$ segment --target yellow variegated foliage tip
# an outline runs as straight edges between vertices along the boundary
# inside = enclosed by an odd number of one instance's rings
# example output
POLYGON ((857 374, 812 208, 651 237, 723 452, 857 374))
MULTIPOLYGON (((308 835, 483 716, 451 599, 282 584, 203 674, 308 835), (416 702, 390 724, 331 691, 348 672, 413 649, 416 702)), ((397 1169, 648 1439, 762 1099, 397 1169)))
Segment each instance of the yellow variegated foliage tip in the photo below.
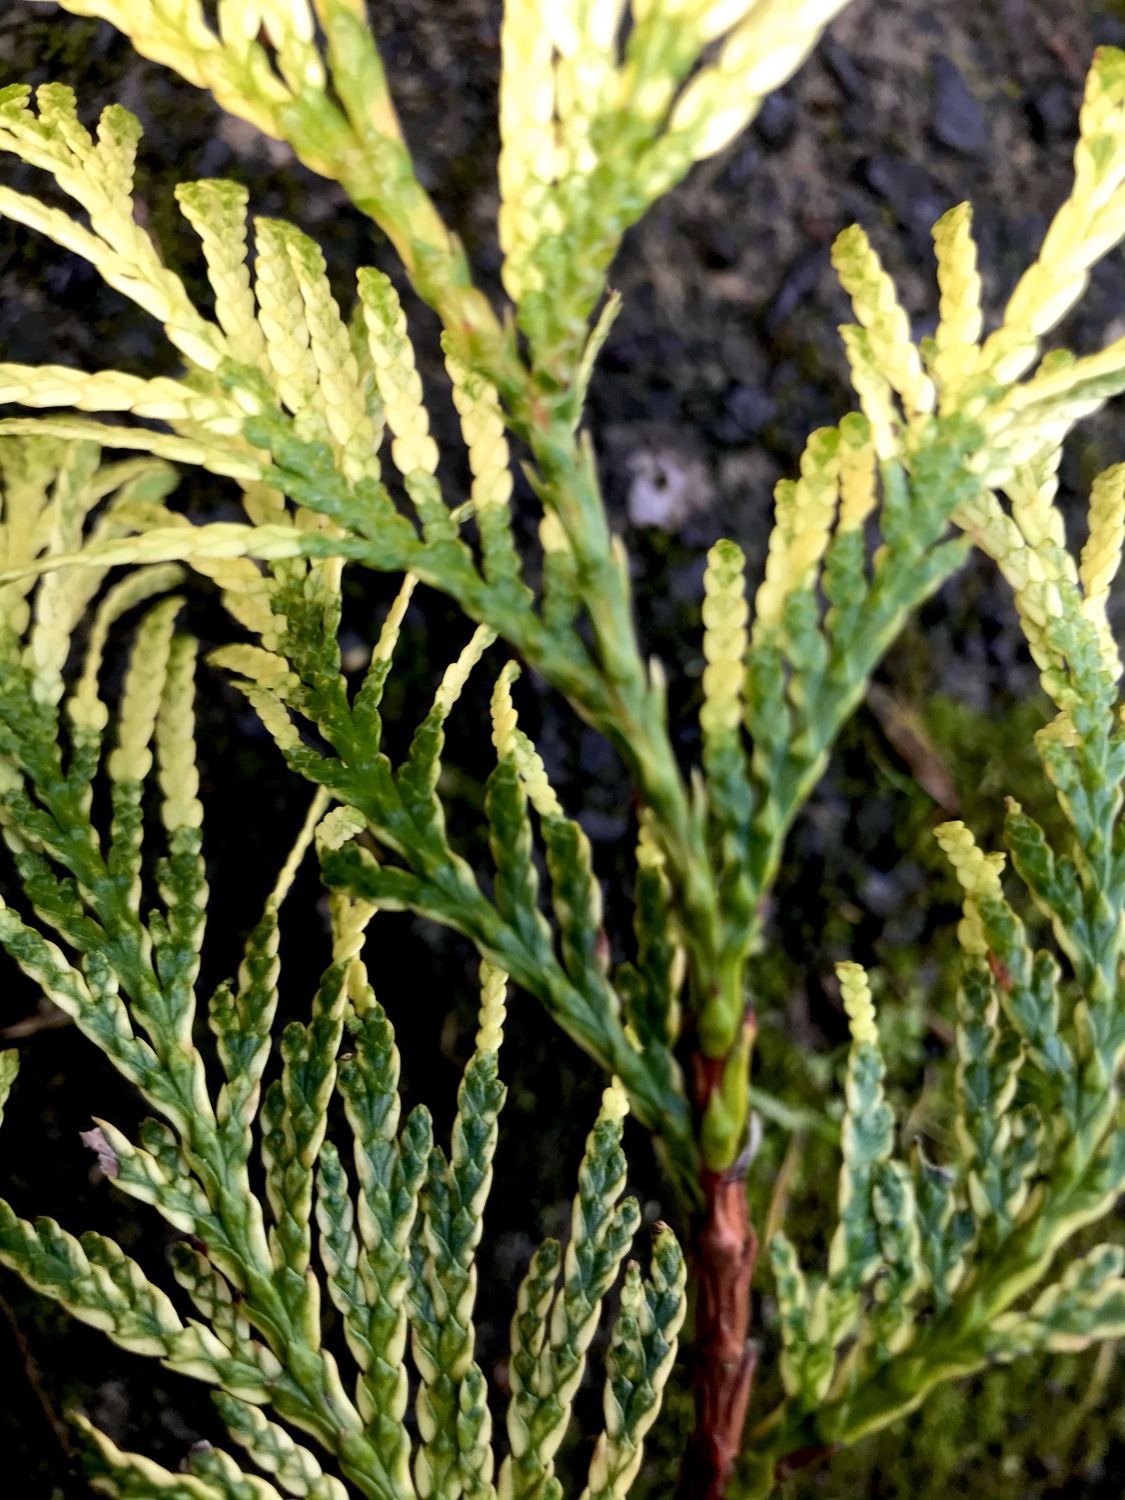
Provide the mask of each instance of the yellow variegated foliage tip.
POLYGON ((215 300, 216 318, 241 361, 264 368, 265 342, 258 320, 247 260, 247 237, 246 222, 249 194, 242 185, 227 181, 201 181, 177 185, 175 193, 182 212, 200 239, 215 300))
POLYGON ((108 758, 107 767, 110 778, 115 781, 142 783, 148 775, 152 762, 151 743, 161 699, 176 614, 182 606, 182 601, 173 597, 164 601, 154 609, 141 626, 126 676, 119 718, 118 743, 108 758))
POLYGON ((849 365, 851 381, 863 412, 869 422, 876 455, 881 461, 897 457, 900 417, 891 386, 879 366, 866 330, 857 325, 843 325, 840 332, 849 365))
POLYGON ((714 63, 704 68, 682 93, 670 118, 670 133, 688 136, 692 158, 699 161, 722 150, 756 115, 763 98, 790 78, 814 47, 828 22, 845 7, 847 0, 762 0, 730 4, 719 2, 706 9, 699 23, 703 42, 733 26, 714 63))
POLYGON ((482 625, 477 628, 469 642, 455 661, 446 668, 434 700, 434 707, 440 710, 442 717, 447 716, 460 696, 471 673, 485 651, 496 640, 496 631, 490 627, 482 625))
POLYGON ((362 899, 354 899, 342 892, 332 892, 329 901, 332 930, 332 962, 349 964, 348 987, 350 997, 354 1000, 360 996, 366 982, 366 975, 360 960, 367 928, 378 909, 377 903, 362 899))
POLYGON ((590 135, 602 103, 610 94, 616 73, 616 46, 626 0, 588 0, 581 4, 548 6, 542 12, 544 28, 550 33, 557 53, 555 68, 556 112, 559 124, 556 166, 557 179, 564 181, 572 174, 590 174, 597 166, 598 156, 590 135))
POLYGON ((211 90, 220 104, 272 136, 281 136, 277 112, 292 99, 290 90, 269 67, 254 67, 252 83, 242 64, 249 45, 256 39, 270 11, 270 38, 281 56, 292 59, 299 41, 300 22, 294 22, 294 10, 301 8, 301 0, 289 6, 262 0, 219 0, 219 21, 222 40, 208 27, 200 0, 67 0, 66 8, 74 14, 102 17, 130 37, 141 54, 176 71, 195 86, 211 90))
POLYGON ((505 757, 513 754, 513 743, 518 724, 518 717, 512 698, 512 685, 519 674, 519 664, 509 661, 502 669, 497 679, 491 699, 492 743, 499 757, 505 757))
POLYGON ((830 537, 839 491, 839 430, 827 427, 813 433, 802 455, 799 480, 794 484, 784 481, 776 488, 776 520, 770 539, 763 584, 758 587, 755 603, 755 632, 780 622, 786 601, 792 593, 811 586, 830 537))
POLYGON ((110 629, 122 615, 149 598, 166 592, 182 581, 184 571, 173 565, 139 570, 126 576, 111 588, 99 603, 91 628, 81 675, 67 703, 67 712, 72 725, 78 733, 100 734, 105 730, 109 717, 108 709, 99 696, 99 676, 110 629))
POLYGON ((159 781, 163 795, 162 816, 165 827, 171 830, 182 828, 201 828, 204 813, 199 798, 199 775, 196 762, 195 741, 194 684, 196 644, 190 637, 178 637, 172 642, 167 679, 156 722, 156 738, 159 749, 159 781))
POLYGON ((570 543, 560 520, 554 512, 546 512, 540 521, 538 531, 540 543, 545 553, 565 553, 571 551, 570 543))
POLYGON ((176 380, 164 377, 146 379, 111 370, 88 373, 61 366, 27 366, 5 362, 0 365, 0 403, 17 403, 34 408, 67 407, 86 412, 128 412, 141 417, 164 421, 199 424, 215 435, 238 436, 247 415, 231 397, 198 392, 176 380))
POLYGON ((173 344, 188 358, 208 370, 215 370, 225 352, 222 335, 196 312, 179 277, 164 266, 149 235, 135 218, 132 196, 132 166, 140 131, 136 119, 120 106, 111 106, 102 113, 96 143, 78 120, 73 91, 61 84, 45 84, 36 91, 37 116, 27 109, 0 124, 0 148, 33 161, 54 174, 63 190, 89 214, 90 230, 60 210, 46 208, 36 200, 6 188, 0 189, 0 213, 39 231, 92 261, 109 285, 122 291, 163 323, 173 344))
POLYGON ((1059 447, 1045 454, 1039 461, 1025 465, 1014 472, 1005 487, 1012 506, 1012 516, 1029 546, 1039 554, 1045 569, 1052 569, 1054 577, 1077 581, 1077 574, 1066 546, 1065 530, 1061 511, 1055 503, 1058 486, 1058 470, 1063 450, 1059 447))
POLYGON ((528 799, 541 818, 563 817, 563 808, 548 778, 544 763, 530 738, 518 727, 514 733, 512 742, 514 755, 521 782, 528 799))
POLYGON ((447 347, 445 364, 452 383, 453 400, 459 416, 472 474, 471 498, 477 510, 487 506, 507 504, 512 495, 513 480, 510 468, 510 454, 504 419, 496 389, 480 375, 468 369, 447 347))
POLYGON ((282 753, 298 749, 302 742, 298 731, 286 709, 273 693, 259 688, 256 684, 242 683, 239 688, 282 753))
POLYGON ((738 731, 742 716, 742 694, 747 646, 749 608, 745 593, 744 556, 733 542, 720 542, 710 549, 704 580, 705 594, 702 611, 704 627, 703 647, 706 664, 703 676, 704 701, 700 711, 700 722, 705 737, 738 731))
POLYGON ((325 437, 322 420, 313 410, 317 381, 316 365, 310 347, 310 337, 298 278, 289 253, 289 244, 298 231, 283 221, 259 218, 255 222, 255 290, 259 307, 258 321, 265 339, 268 362, 272 373, 272 382, 280 397, 310 437, 325 437))
POLYGON ((1083 614, 1097 629, 1104 657, 1116 677, 1121 675, 1121 662, 1107 616, 1107 604, 1110 586, 1120 566, 1125 533, 1125 464, 1118 464, 1102 472, 1093 482, 1089 506, 1088 535, 1081 554, 1080 577, 1083 593, 1083 614))
POLYGON ((963 203, 951 209, 939 219, 933 230, 940 298, 933 370, 940 392, 940 408, 943 413, 952 409, 961 390, 976 371, 979 354, 978 346, 982 331, 981 280, 977 267, 977 248, 972 233, 972 211, 969 204, 963 203))
POLYGON ((666 856, 658 841, 653 824, 653 818, 650 810, 643 809, 639 821, 636 850, 636 859, 638 868, 664 870, 667 863, 666 856))
POLYGON ((901 399, 908 418, 931 412, 936 404, 933 383, 924 371, 918 350, 911 336, 909 320, 897 297, 894 286, 864 232, 856 225, 839 235, 833 247, 833 263, 843 285, 851 298, 857 320, 866 332, 874 358, 901 399))
POLYGON ((372 269, 362 269, 358 276, 359 292, 363 304, 369 347, 380 397, 384 404, 387 424, 393 435, 391 451, 395 466, 404 477, 417 471, 429 474, 437 473, 438 447, 429 433, 429 417, 424 404, 421 380, 416 368, 414 350, 409 338, 405 316, 396 292, 386 275, 372 269))
POLYGON ((362 817, 349 808, 341 807, 325 813, 330 796, 325 788, 317 788, 298 834, 280 871, 270 897, 270 903, 274 910, 278 910, 288 894, 303 859, 313 841, 326 847, 339 847, 365 827, 362 817), (334 837, 339 839, 339 845, 331 842, 334 837))
POLYGON ((842 1002, 847 1013, 852 1040, 856 1045, 863 1044, 878 1045, 878 1030, 876 1022, 876 1012, 866 971, 857 962, 843 961, 835 966, 841 989, 842 1002))
MULTIPOLYGON (((992 492, 981 491, 959 507, 954 518, 978 547, 995 562, 1012 590, 1029 651, 1044 677, 1045 687, 1051 692, 1051 674, 1060 666, 1060 656, 1049 640, 1049 626, 1062 609, 1058 583, 1073 576, 1073 562, 1052 541, 1039 545, 1032 545, 1014 517, 1007 515, 992 492)), ((1042 491, 1034 495, 1027 493, 1037 485, 1031 472, 1016 470, 1014 490, 1021 498, 1019 512, 1031 531, 1043 531, 1048 525, 1039 513, 1043 504, 1042 491)))
POLYGON ((402 623, 417 583, 415 576, 407 573, 386 615, 373 654, 373 662, 389 662, 393 656, 400 632, 402 623))
MULTIPOLYGON (((314 820, 313 829, 317 846, 326 851, 334 851, 342 848, 366 829, 366 822, 362 814, 352 807, 338 806, 314 820)), ((317 806, 315 801, 308 818, 312 819, 317 806)))
POLYGON ((542 759, 531 740, 518 726, 518 717, 512 698, 511 688, 519 673, 519 665, 509 661, 498 677, 491 700, 492 742, 500 759, 511 757, 514 762, 525 794, 540 817, 551 818, 564 816, 562 806, 550 782, 542 759))
POLYGON ((549 191, 556 171, 555 88, 552 38, 539 0, 506 0, 501 27, 502 64, 499 109, 501 147, 499 159, 500 208, 498 218, 498 235, 504 256, 503 277, 505 290, 515 303, 542 286, 542 273, 529 263, 531 252, 541 236, 561 229, 561 217, 549 191))
POLYGON ((1002 325, 985 342, 980 363, 998 380, 1005 383, 1018 378, 1033 363, 1041 338, 1073 307, 1085 289, 1091 266, 1125 235, 1125 70, 1120 55, 1108 49, 1098 54, 1087 77, 1085 95, 1079 121, 1081 135, 1074 155, 1074 189, 1053 218, 1037 261, 1022 275, 1007 305, 1002 325))
POLYGON ((485 961, 480 966, 481 999, 478 1026, 475 1043, 477 1050, 483 1052, 497 1052, 503 1039, 503 1028, 506 1015, 506 1000, 508 976, 502 969, 485 961))
POLYGON ((600 1114, 601 1118, 613 1121, 625 1119, 629 1112, 628 1097, 626 1091, 618 1078, 614 1077, 608 1087, 603 1091, 600 1114))
POLYGON ((988 945, 977 904, 981 900, 1002 900, 1001 875, 1006 863, 1005 856, 1000 852, 985 853, 978 847, 970 830, 959 819, 940 824, 935 830, 935 835, 964 893, 964 916, 958 927, 958 939, 966 953, 982 956, 988 952, 988 945))
POLYGON ((849 412, 840 424, 840 518, 838 524, 839 531, 858 531, 879 502, 878 478, 875 463, 875 445, 871 439, 871 424, 861 412, 849 412))
POLYGON ((367 405, 348 331, 328 284, 325 258, 316 243, 306 236, 294 231, 287 239, 285 247, 300 289, 315 372, 315 397, 345 477, 354 482, 365 477, 377 479, 380 471, 376 451, 379 439, 367 405))

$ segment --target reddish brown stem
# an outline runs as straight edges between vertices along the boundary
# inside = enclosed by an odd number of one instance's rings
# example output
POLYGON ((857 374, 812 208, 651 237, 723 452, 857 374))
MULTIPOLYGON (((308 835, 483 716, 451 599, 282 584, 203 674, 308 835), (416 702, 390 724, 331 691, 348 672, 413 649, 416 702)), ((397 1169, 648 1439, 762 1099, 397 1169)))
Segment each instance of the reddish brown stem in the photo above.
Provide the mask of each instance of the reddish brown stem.
MULTIPOLYGON (((757 1355, 750 1340, 752 1280, 757 1252, 757 1237, 749 1219, 746 1191, 749 1151, 726 1172, 704 1171, 701 1184, 705 1203, 692 1242, 696 1287, 695 1338, 695 1422, 681 1474, 680 1500, 724 1500, 739 1453, 757 1355)), ((722 1061, 697 1058, 696 1093, 702 1107, 721 1074, 722 1061)))

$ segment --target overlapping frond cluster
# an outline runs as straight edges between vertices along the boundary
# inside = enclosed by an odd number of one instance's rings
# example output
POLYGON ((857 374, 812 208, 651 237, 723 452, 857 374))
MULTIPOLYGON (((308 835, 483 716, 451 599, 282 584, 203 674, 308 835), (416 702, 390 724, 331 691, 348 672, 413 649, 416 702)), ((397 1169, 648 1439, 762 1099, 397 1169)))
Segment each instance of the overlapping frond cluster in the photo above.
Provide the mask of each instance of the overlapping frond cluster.
MULTIPOLYGON (((31 1224, 0 1203, 0 1261, 126 1348, 214 1385, 219 1415, 253 1469, 212 1447, 191 1454, 185 1473, 172 1473, 89 1430, 92 1473, 116 1496, 271 1497, 511 1497, 562 1493, 553 1465, 603 1302, 627 1255, 640 1218, 634 1200, 622 1198, 624 1090, 614 1083, 587 1144, 565 1252, 552 1240, 537 1250, 517 1301, 507 1422, 509 1456, 494 1473, 487 1385, 474 1353, 475 1262, 504 1092, 497 1069, 507 975, 483 964, 479 1033, 461 1085, 449 1151, 438 1148, 424 1107, 401 1118, 394 1033, 368 982, 361 953, 374 902, 332 894, 332 957, 307 1016, 277 1036, 279 911, 304 851, 315 838, 326 864, 354 837, 357 815, 317 794, 296 846, 247 941, 238 977, 203 1000, 222 1083, 213 1088, 196 1039, 197 983, 207 900, 194 743, 194 641, 176 631, 179 598, 150 599, 177 579, 161 566, 132 574, 100 598, 74 689, 64 688, 70 632, 101 579, 92 569, 50 573, 35 590, 7 583, 0 594, 0 828, 16 864, 29 915, 0 906, 0 945, 141 1092, 156 1113, 133 1140, 104 1120, 91 1137, 115 1187, 156 1208, 182 1235, 171 1260, 178 1292, 171 1297, 114 1243, 95 1233, 76 1238, 50 1219, 31 1224), (106 633, 125 612, 146 603, 114 716, 98 696, 106 633), (343 1371, 321 1336, 325 1293, 342 1323, 355 1374, 343 1371), (145 859, 143 803, 154 775, 160 795, 159 858, 145 859), (336 1098, 352 1133, 352 1168, 326 1134, 336 1098), (108 797, 108 828, 93 819, 103 777, 108 797), (260 1159, 265 1198, 254 1195, 260 1159)), ((658 1230, 649 1280, 629 1267, 608 1355, 605 1431, 592 1460, 586 1497, 609 1500, 628 1491, 669 1370, 684 1309, 684 1262, 672 1234, 658 1230)), ((71 548, 87 511, 108 495, 116 507, 156 502, 170 476, 151 459, 102 467, 95 445, 38 439, 4 441, 0 541, 10 562, 71 548)), ((455 697, 465 662, 446 676, 438 713, 455 697)), ((15 1073, 14 1054, 3 1054, 0 1079, 5 1098, 15 1073)), ((317 601, 318 573, 289 580, 317 601)), ((426 782, 421 751, 402 779, 426 782)), ((440 734, 438 717, 419 736, 440 734)))
MULTIPOLYGON (((604 696, 573 628, 578 602, 572 557, 558 525, 546 525, 542 613, 537 615, 511 529, 509 448, 496 390, 448 351, 447 365, 473 475, 472 498, 458 509, 445 503, 437 474, 438 460, 401 307, 387 277, 361 270, 357 316, 348 330, 331 296, 319 251, 284 223, 258 221, 254 290, 244 267, 246 197, 230 183, 195 183, 180 190, 181 205, 201 235, 216 299, 216 320, 198 320, 216 375, 197 366, 183 382, 92 376, 90 405, 122 380, 122 406, 166 420, 175 438, 143 428, 75 427, 75 419, 9 420, 0 432, 96 433, 110 443, 196 444, 195 461, 239 480, 250 524, 189 525, 155 499, 121 511, 141 534, 131 538, 70 535, 68 553, 88 567, 184 558, 216 580, 234 617, 254 639, 215 658, 233 671, 292 766, 360 812, 394 861, 375 870, 358 849, 336 851, 330 866, 384 903, 408 904, 458 928, 548 1004, 582 1045, 624 1082, 643 1120, 663 1123, 686 1170, 691 1157, 686 1102, 671 1049, 676 1030, 655 1017, 673 1013, 679 981, 657 984, 657 968, 641 958, 647 993, 624 1010, 605 970, 600 898, 585 834, 547 795, 541 764, 536 787, 523 788, 535 757, 518 731, 495 740, 500 757, 488 810, 499 877, 493 902, 448 841, 437 786, 444 724, 473 665, 498 629, 597 706, 604 696), (379 704, 400 619, 417 577, 453 586, 471 615, 484 620, 459 663, 447 673, 405 763, 395 771, 380 749, 379 704), (360 687, 354 693, 342 674, 337 638, 341 604, 338 556, 369 554, 377 566, 406 571, 406 580, 360 687), (528 796, 541 823, 559 929, 558 947, 538 907, 528 796), (414 512, 408 521, 380 477, 378 449, 385 423, 391 458, 414 512), (476 554, 460 533, 470 513, 476 522, 476 554), (332 749, 325 757, 302 739, 302 727, 332 749), (263 572, 245 553, 274 564, 263 572)), ((60 402, 59 372, 4 365, 0 381, 30 404, 60 402)), ((17 140, 48 130, 19 94, 9 104, 17 140)), ((69 141, 80 130, 68 95, 61 101, 69 141)), ((98 175, 99 167, 72 163, 68 171, 98 175)))
MULTIPOLYGON (((968 207, 953 209, 935 228, 942 313, 935 338, 916 347, 907 316, 864 233, 850 228, 837 241, 833 261, 854 305, 857 323, 842 330, 861 411, 811 435, 797 479, 779 484, 765 571, 748 624, 741 555, 729 541, 713 548, 705 581, 702 734, 711 848, 720 873, 719 900, 733 957, 756 942, 759 899, 775 873, 785 831, 821 772, 832 741, 906 617, 957 566, 965 547, 948 535, 951 520, 997 561, 1012 585, 1032 652, 1045 672, 1064 672, 1049 626, 1061 609, 1061 592, 1082 586, 1083 608, 1111 662, 1118 663, 1104 612, 1119 545, 1124 469, 1112 468, 1095 484, 1089 541, 1078 564, 1067 553, 1053 500, 1061 443, 1075 423, 1125 387, 1125 340, 1082 358, 1055 350, 1031 372, 1042 339, 1082 295, 1091 266, 1125 237, 1125 53, 1103 48, 1089 74, 1072 190, 1049 230, 1039 257, 1021 280, 996 331, 985 338, 968 207)), ((700 1015, 705 1050, 741 1070, 742 995, 717 993, 700 1015)), ((742 1136, 743 1108, 715 1134, 714 1165, 729 1163, 742 1136)))
POLYGON ((1125 499, 1116 469, 1094 482, 1087 535, 1078 560, 1066 546, 1062 517, 1045 482, 1030 500, 1018 479, 1011 489, 1010 543, 999 560, 1014 589, 1029 642, 1058 715, 1036 736, 1047 792, 1054 791, 1067 833, 1060 843, 1011 799, 1005 827, 1007 854, 982 852, 962 822, 945 823, 935 832, 962 890, 963 914, 958 933, 962 962, 956 1029, 955 1150, 945 1162, 931 1162, 917 1144, 909 1163, 896 1158, 892 1117, 882 1093, 883 1066, 868 979, 856 964, 840 965, 841 990, 851 1026, 838 1212, 826 1273, 804 1271, 784 1234, 772 1246, 785 1353, 783 1368, 789 1399, 758 1431, 768 1453, 854 1440, 917 1405, 937 1382, 1032 1351, 1075 1349, 1125 1332, 1125 1252, 1115 1244, 1098 1245, 1059 1269, 1055 1256, 1078 1231, 1109 1214, 1125 1186, 1121 1069, 1125 1051, 1125 1003, 1120 978, 1125 951, 1125 842, 1120 815, 1125 777, 1125 733, 1117 686, 1122 666, 1105 618, 1106 589, 1121 560, 1125 499), (1049 934, 1050 946, 1037 947, 1003 887, 1008 861, 1049 934))
POLYGON ((420 184, 398 121, 363 0, 218 0, 213 27, 203 0, 75 0, 64 7, 75 14, 102 17, 127 35, 139 53, 177 71, 190 83, 209 90, 226 111, 248 121, 268 136, 289 142, 303 161, 320 174, 340 181, 353 199, 388 235, 421 294, 444 313, 448 322, 498 345, 500 330, 484 298, 472 288, 463 253, 420 184))
MULTIPOLYGON (((578 376, 588 320, 603 290, 606 271, 624 230, 696 162, 719 151, 752 119, 763 97, 791 76, 845 0, 653 0, 627 6, 624 0, 509 0, 502 25, 500 216, 505 285, 532 346, 532 364, 568 386, 578 376)), ((290 144, 312 169, 341 181, 352 197, 390 236, 419 292, 435 305, 465 353, 465 333, 494 360, 510 363, 499 326, 469 281, 462 253, 419 184, 393 105, 363 0, 218 0, 213 29, 199 0, 65 0, 68 11, 105 18, 128 36, 139 51, 211 91, 223 108, 290 144)))
POLYGON ((501 129, 499 234, 504 257, 503 279, 531 348, 534 365, 561 383, 570 382, 581 358, 587 322, 603 291, 606 273, 624 231, 696 163, 720 151, 752 120, 765 96, 792 75, 846 0, 650 0, 627 7, 624 0, 566 0, 558 5, 518 0, 505 6, 502 30, 501 129))

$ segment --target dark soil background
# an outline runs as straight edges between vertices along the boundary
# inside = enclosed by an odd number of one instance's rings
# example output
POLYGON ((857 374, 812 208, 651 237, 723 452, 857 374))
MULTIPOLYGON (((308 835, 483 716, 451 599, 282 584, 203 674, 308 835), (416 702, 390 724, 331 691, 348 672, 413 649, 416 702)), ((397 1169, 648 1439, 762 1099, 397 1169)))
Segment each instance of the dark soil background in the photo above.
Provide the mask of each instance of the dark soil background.
MULTIPOLYGON (((794 470, 805 436, 851 406, 835 325, 848 314, 828 261, 833 235, 854 220, 869 228, 922 334, 936 319, 929 226, 954 201, 973 199, 990 307, 998 309, 1066 190, 1084 73, 1095 44, 1125 44, 1125 7, 1064 0, 854 0, 797 79, 768 99, 753 129, 659 206, 629 239, 612 278, 626 300, 595 379, 589 414, 610 505, 635 559, 638 608, 646 641, 670 665, 685 754, 692 753, 702 555, 718 534, 733 535, 761 563, 775 479, 794 470)), ((895 650, 793 837, 775 904, 772 948, 760 967, 763 1082, 793 1102, 831 1099, 844 1031, 827 973, 845 953, 880 966, 904 1114, 921 1086, 924 1114, 948 1053, 950 992, 946 963, 953 906, 926 832, 937 815, 958 809, 987 834, 1006 790, 1036 801, 1027 737, 1041 718, 1035 679, 991 569, 973 563, 926 610, 895 650)), ((337 192, 168 73, 138 59, 109 27, 23 0, 0 0, 0 82, 60 80, 76 86, 89 117, 113 99, 135 110, 145 126, 139 204, 170 259, 206 299, 198 251, 171 198, 177 179, 228 174, 250 185, 256 213, 289 216, 321 240, 344 303, 356 264, 394 265, 374 232, 337 192)), ((941 1395, 911 1424, 796 1482, 799 1496, 1119 1496, 1125 1476, 1125 1417, 1112 1352, 997 1373, 941 1395)), ((222 1437, 203 1389, 125 1354, 34 1298, 7 1273, 0 1277, 0 1494, 8 1500, 80 1500, 61 1414, 76 1404, 121 1442, 176 1466, 193 1441, 222 1437)), ((380 0, 374 25, 424 180, 491 289, 499 282, 494 227, 499 0, 380 0)), ((95 1114, 127 1127, 144 1111, 73 1029, 52 1025, 28 987, 10 976, 0 1023, 23 1052, 23 1071, 4 1130, 5 1190, 20 1211, 111 1232, 159 1276, 166 1241, 156 1217, 114 1194, 77 1138, 95 1114)), ((511 1094, 482 1262, 482 1352, 501 1378, 511 1297, 534 1239, 559 1229, 602 1080, 526 998, 514 997, 505 1054, 511 1094)), ((228 974, 306 805, 253 718, 214 673, 203 673, 201 731, 213 913, 204 980, 228 974)), ((16 228, 0 223, 0 350, 5 358, 157 372, 173 369, 159 331, 76 261, 16 228)), ((380 917, 368 946, 375 982, 400 1032, 409 1097, 425 1099, 445 1127, 473 1026, 473 960, 458 939, 408 918, 380 917)), ((628 935, 629 792, 612 753, 530 682, 521 703, 564 798, 592 837, 616 935, 628 935)), ((403 741, 466 632, 453 611, 431 596, 414 610, 387 705, 391 740, 403 741)), ((489 762, 479 703, 454 720, 447 785, 470 858, 482 852, 477 811, 489 762)), ((317 888, 306 872, 287 906, 285 1007, 299 1015, 327 950, 317 888)), ((1086 349, 1125 332, 1125 276, 1118 256, 1100 268, 1066 339, 1086 349)), ((434 319, 409 303, 452 488, 464 481, 451 406, 439 383, 434 319)), ((820 1194, 834 1167, 808 1144, 790 1208, 800 1237, 815 1246, 825 1235, 820 1194)), ((1069 496, 1121 453, 1112 416, 1083 431, 1063 470, 1069 496)), ((668 1494, 687 1400, 676 1390, 651 1452, 645 1493, 668 1494)), ((353 579, 347 626, 357 651, 374 639, 387 586, 353 579)), ((672 1212, 642 1133, 630 1138, 635 1185, 651 1218, 672 1212)), ((187 616, 206 643, 221 637, 223 619, 201 587, 187 616)), ((755 1192, 764 1208, 787 1136, 769 1130, 755 1192)), ((198 478, 184 485, 185 504, 219 514, 232 497, 198 478)), ((39 190, 33 174, 6 160, 2 180, 39 190)), ((760 1317, 768 1330, 772 1311, 764 1276, 760 1317)))

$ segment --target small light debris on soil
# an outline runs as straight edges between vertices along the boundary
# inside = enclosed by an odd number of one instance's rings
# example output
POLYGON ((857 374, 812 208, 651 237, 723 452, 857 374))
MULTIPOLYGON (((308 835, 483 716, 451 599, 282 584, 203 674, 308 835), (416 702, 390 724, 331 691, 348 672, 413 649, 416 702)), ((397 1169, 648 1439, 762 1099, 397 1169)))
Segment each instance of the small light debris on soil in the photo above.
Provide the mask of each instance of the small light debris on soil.
POLYGON ((650 448, 637 450, 628 459, 631 480, 628 492, 627 507, 629 519, 635 526, 653 526, 674 534, 693 515, 707 510, 713 499, 712 486, 705 466, 700 459, 673 449, 650 448))

